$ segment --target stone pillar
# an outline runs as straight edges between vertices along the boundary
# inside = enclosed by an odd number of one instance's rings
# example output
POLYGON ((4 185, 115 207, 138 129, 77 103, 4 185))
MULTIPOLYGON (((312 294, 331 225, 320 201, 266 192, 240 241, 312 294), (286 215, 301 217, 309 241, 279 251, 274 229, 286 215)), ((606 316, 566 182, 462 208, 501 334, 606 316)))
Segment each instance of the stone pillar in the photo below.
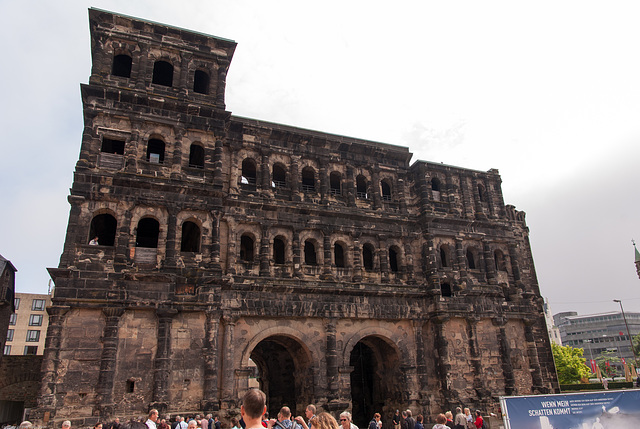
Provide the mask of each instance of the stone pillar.
POLYGON ((469 361, 473 370, 473 387, 478 394, 478 399, 491 396, 491 392, 487 388, 485 381, 485 376, 483 372, 481 355, 479 346, 477 342, 477 326, 480 320, 478 317, 471 316, 466 319, 467 325, 468 346, 469 352, 469 361))
POLYGON ((164 265, 167 267, 175 267, 177 263, 177 253, 179 244, 177 234, 177 214, 179 213, 180 209, 176 207, 168 207, 168 215, 167 232, 165 260, 164 265))
POLYGON ((404 270, 406 274, 406 281, 410 283, 414 283, 414 275, 413 254, 411 244, 409 240, 405 239, 403 244, 404 258, 404 270))
POLYGON ((206 323, 205 327, 206 333, 205 343, 203 349, 204 360, 205 364, 204 369, 204 396, 202 402, 202 408, 205 412, 214 412, 220 409, 218 388, 219 382, 218 372, 219 366, 218 328, 219 326, 219 315, 210 311, 206 313, 206 323))
POLYGON ((452 262, 454 271, 458 271, 460 274, 460 279, 462 283, 462 280, 466 281, 467 274, 466 261, 466 254, 465 256, 461 238, 455 238, 455 258, 452 262))
POLYGON ((380 184, 379 169, 372 170, 372 183, 371 185, 374 204, 374 209, 378 209, 382 207, 381 191, 380 184))
POLYGON ((51 418, 55 417, 56 410, 61 407, 64 399, 65 393, 59 393, 57 389, 59 383, 61 384, 63 380, 59 374, 61 370, 60 350, 62 342, 62 333, 65 316, 71 307, 55 305, 46 309, 49 316, 49 322, 45 344, 42 369, 42 378, 38 400, 38 407, 44 414, 49 413, 51 418))
POLYGON ((124 170, 128 173, 136 174, 137 170, 138 148, 140 144, 140 130, 142 127, 142 123, 139 121, 132 121, 131 124, 132 131, 131 132, 130 141, 125 144, 124 153, 124 170))
POLYGON ((237 225, 233 218, 227 218, 227 220, 229 235, 227 241, 227 265, 226 269, 229 274, 236 274, 236 267, 238 256, 238 248, 240 236, 239 238, 236 231, 237 229, 237 225))
POLYGON ((290 182, 289 184, 291 192, 291 197, 292 201, 301 201, 301 182, 300 177, 299 164, 300 156, 295 156, 291 156, 290 173, 290 182))
POLYGON ((175 131, 175 140, 173 144, 172 156, 172 164, 169 166, 171 170, 171 177, 175 179, 181 179, 182 175, 181 173, 182 169, 183 159, 183 139, 185 131, 182 127, 178 128, 176 126, 175 131))
POLYGON ((459 216, 462 212, 460 205, 460 198, 456 196, 455 186, 452 174, 448 170, 445 177, 446 183, 445 192, 441 192, 442 202, 449 202, 449 212, 459 216))
POLYGON ((343 192, 346 188, 346 198, 348 206, 356 206, 356 188, 354 174, 354 169, 349 165, 347 169, 345 184, 345 189, 344 187, 343 192))
POLYGON ((270 258, 269 251, 270 247, 269 238, 269 227, 263 223, 262 228, 262 233, 260 243, 260 254, 259 258, 260 268, 260 276, 270 276, 270 258))
POLYGON ((379 246, 378 250, 380 265, 381 278, 382 282, 388 282, 389 280, 390 267, 389 266, 389 252, 386 246, 386 237, 379 237, 379 246))
POLYGON ((433 288, 439 287, 439 282, 438 275, 436 250, 432 233, 425 233, 423 238, 427 240, 422 247, 422 263, 423 271, 428 282, 433 288))
POLYGON ((218 77, 216 95, 216 105, 222 108, 225 108, 225 99, 226 77, 227 71, 229 64, 221 62, 218 69, 218 77))
POLYGON ((171 352, 171 327, 174 315, 178 313, 176 309, 156 309, 158 320, 157 349, 154 364, 153 402, 149 407, 157 409, 161 415, 168 409, 169 391, 169 383, 171 352))
POLYGON ((397 183, 398 195, 399 207, 399 211, 402 213, 406 213, 407 211, 406 196, 405 183, 403 179, 398 179, 397 183))
POLYGON ((363 277, 362 254, 362 246, 359 240, 361 233, 358 232, 353 234, 352 254, 353 260, 353 281, 357 282, 361 281, 363 277))
POLYGON ((432 319, 435 337, 435 346, 437 353, 437 368, 438 378, 441 383, 441 389, 442 395, 445 401, 445 408, 451 408, 456 406, 456 394, 451 388, 451 384, 450 373, 452 369, 452 366, 449 361, 449 346, 444 331, 445 323, 449 320, 448 316, 441 316, 432 319))
POLYGON ((535 335, 533 330, 535 325, 539 323, 542 325, 545 320, 538 320, 531 318, 533 319, 525 319, 524 321, 525 337, 527 352, 529 359, 529 366, 531 371, 532 383, 532 394, 547 393, 543 385, 542 374, 538 353, 535 340, 535 335))
POLYGON ((324 323, 326 331, 326 367, 327 389, 327 399, 330 401, 339 399, 339 379, 337 347, 336 336, 336 318, 324 319, 324 323))
POLYGON ((222 214, 218 210, 213 210, 210 212, 212 220, 211 242, 210 249, 210 257, 209 268, 220 268, 220 221, 222 214))
POLYGON ((418 399, 421 408, 428 409, 430 401, 428 392, 429 390, 427 369, 423 335, 423 320, 414 320, 413 324, 416 348, 416 371, 418 387, 419 392, 422 392, 418 399))
POLYGON ((511 359, 511 349, 509 345, 505 327, 506 323, 506 319, 502 318, 492 319, 493 324, 498 328, 497 334, 502 364, 502 368, 504 383, 505 395, 510 396, 516 393, 515 379, 511 359))
POLYGON ((67 228, 67 232, 62 256, 60 262, 60 266, 68 266, 75 265, 75 247, 78 243, 87 244, 86 237, 80 236, 80 231, 86 231, 86 235, 88 236, 88 225, 80 225, 79 222, 82 210, 81 207, 85 201, 85 197, 70 195, 67 198, 70 205, 69 223, 67 228))
POLYGON ((150 48, 148 43, 142 42, 137 42, 140 48, 139 51, 133 50, 134 58, 139 61, 132 61, 132 78, 137 77, 135 84, 136 89, 141 90, 145 90, 146 86, 151 84, 152 78, 153 62, 149 55, 150 48))
POLYGON ((462 200, 462 214, 465 218, 469 219, 474 217, 473 200, 473 190, 468 189, 468 177, 461 174, 460 179, 460 189, 462 200))
POLYGON ((100 370, 96 387, 96 392, 98 395, 98 401, 95 411, 99 414, 102 421, 107 421, 113 417, 115 405, 113 401, 113 387, 117 363, 118 333, 120 317, 124 314, 124 308, 117 308, 110 307, 101 309, 105 317, 105 325, 102 338, 103 347, 101 355, 100 370))
POLYGON ((301 264, 302 266, 301 248, 299 236, 299 231, 294 229, 293 233, 292 242, 293 268, 294 277, 300 278, 303 276, 302 269, 301 264))
POLYGON ((271 192, 272 190, 270 176, 271 178, 269 167, 269 154, 265 151, 261 157, 261 182, 258 188, 264 190, 262 191, 271 192))
POLYGON ((329 188, 327 170, 324 162, 320 168, 318 177, 320 194, 322 204, 326 204, 329 193, 329 188))
POLYGON ((193 54, 189 52, 181 52, 181 56, 180 73, 178 77, 178 81, 176 86, 178 87, 181 96, 185 96, 193 87, 193 85, 189 86, 189 64, 192 60, 193 54))
POLYGON ((488 205, 489 217, 493 219, 497 217, 495 212, 494 195, 494 194, 489 183, 485 184, 487 185, 485 191, 488 205))
POLYGON ((223 378, 221 384, 222 388, 220 394, 222 408, 234 408, 236 403, 237 393, 234 388, 234 330, 237 319, 235 317, 227 316, 223 316, 222 320, 224 325, 224 334, 223 343, 220 349, 223 350, 223 358, 221 374, 223 378))
POLYGON ((123 213, 118 225, 114 243, 115 250, 114 259, 114 269, 116 272, 120 272, 125 269, 129 260, 130 253, 129 248, 132 238, 130 232, 132 215, 130 210, 123 210, 123 213))
POLYGON ((497 285, 497 277, 496 264, 494 256, 491 247, 487 242, 483 242, 483 253, 485 266, 485 270, 489 284, 497 285))
POLYGON ((323 272, 322 279, 328 279, 332 277, 332 262, 331 251, 332 253, 330 235, 327 231, 326 233, 325 231, 323 239, 323 249, 324 257, 323 272))
POLYGON ((221 190, 224 185, 222 176, 223 160, 223 142, 221 138, 216 138, 214 150, 213 161, 213 185, 215 189, 221 190))

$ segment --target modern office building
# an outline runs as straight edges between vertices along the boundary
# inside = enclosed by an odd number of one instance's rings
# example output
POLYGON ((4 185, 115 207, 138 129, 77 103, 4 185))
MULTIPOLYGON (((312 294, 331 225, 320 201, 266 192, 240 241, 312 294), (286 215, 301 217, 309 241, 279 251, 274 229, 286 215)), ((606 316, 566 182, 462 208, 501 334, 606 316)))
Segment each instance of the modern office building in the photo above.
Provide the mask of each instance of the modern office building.
POLYGON ((10 318, 9 327, 7 331, 7 338, 3 354, 6 355, 42 355, 44 351, 45 340, 48 324, 48 315, 46 311, 46 307, 51 305, 51 297, 47 294, 16 293, 14 301, 15 311, 10 318))
MULTIPOLYGON (((603 352, 609 351, 620 360, 624 359, 627 363, 634 363, 634 356, 631 348, 631 344, 622 312, 614 312, 586 315, 580 315, 576 312, 564 312, 554 315, 554 323, 559 329, 563 345, 584 349, 584 356, 587 360, 596 359, 601 356, 603 352)), ((631 337, 640 333, 640 313, 630 312, 625 312, 626 319, 631 337)), ((610 362, 611 366, 616 368, 619 374, 624 375, 621 362, 610 362)))

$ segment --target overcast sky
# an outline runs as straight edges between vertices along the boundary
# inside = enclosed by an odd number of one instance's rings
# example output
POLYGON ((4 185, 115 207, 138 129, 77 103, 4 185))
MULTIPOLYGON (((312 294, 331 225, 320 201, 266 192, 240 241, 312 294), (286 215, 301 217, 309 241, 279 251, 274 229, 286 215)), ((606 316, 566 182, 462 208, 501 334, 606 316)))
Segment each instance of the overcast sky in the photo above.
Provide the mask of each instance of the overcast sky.
POLYGON ((393 3, 388 1, 166 1, 66 0, 57 2, 0 0, 0 48, 2 52, 0 114, 0 182, 3 194, 0 216, 0 253, 18 268, 16 287, 19 292, 46 293, 49 278, 45 268, 57 267, 63 246, 69 210, 67 199, 80 146, 83 123, 79 85, 88 81, 91 63, 87 8, 95 7, 235 40, 238 44, 227 78, 226 108, 236 115, 409 147, 415 159, 439 162, 479 170, 500 169, 505 202, 526 212, 539 283, 554 312, 575 310, 582 314, 620 310, 614 299, 622 299, 626 311, 640 311, 640 281, 635 272, 632 238, 640 239, 640 201, 638 197, 640 144, 640 3, 575 1, 402 1, 393 3))

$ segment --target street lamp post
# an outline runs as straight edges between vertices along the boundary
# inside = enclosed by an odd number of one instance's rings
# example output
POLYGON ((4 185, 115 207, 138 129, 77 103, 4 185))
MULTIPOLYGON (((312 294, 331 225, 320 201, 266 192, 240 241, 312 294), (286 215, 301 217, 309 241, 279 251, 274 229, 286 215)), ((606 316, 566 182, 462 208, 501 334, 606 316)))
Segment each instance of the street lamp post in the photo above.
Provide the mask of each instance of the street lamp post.
POLYGON ((613 301, 619 303, 623 317, 625 323, 627 334, 628 335, 632 353, 633 353, 635 366, 636 368, 636 373, 638 369, 638 362, 637 358, 633 344, 632 337, 631 337, 626 317, 621 300, 614 299, 613 301))

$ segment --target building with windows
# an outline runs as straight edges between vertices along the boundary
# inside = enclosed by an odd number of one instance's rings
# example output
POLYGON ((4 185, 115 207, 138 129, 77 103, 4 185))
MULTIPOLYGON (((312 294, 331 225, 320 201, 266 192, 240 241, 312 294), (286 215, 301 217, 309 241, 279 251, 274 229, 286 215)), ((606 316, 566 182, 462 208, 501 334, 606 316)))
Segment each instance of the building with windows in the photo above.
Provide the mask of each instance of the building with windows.
POLYGON ((559 328, 555 325, 553 316, 552 315, 551 308, 547 300, 545 298, 544 307, 544 311, 547 328, 551 342, 560 346, 563 346, 559 328))
MULTIPOLYGON (((613 312, 585 315, 580 315, 576 312, 564 312, 554 315, 554 321, 560 331, 563 345, 584 349, 584 357, 588 360, 597 359, 605 352, 618 358, 618 362, 610 362, 611 367, 615 367, 618 375, 625 375, 621 364, 622 358, 628 363, 634 363, 634 356, 631 348, 631 344, 622 312, 613 312)), ((631 337, 640 333, 640 313, 630 312, 625 312, 626 319, 631 337)))
POLYGON ((8 330, 7 331, 7 339, 4 349, 4 355, 42 355, 44 352, 45 341, 48 324, 48 315, 45 309, 51 305, 51 297, 47 294, 16 293, 14 300, 15 311, 11 316, 8 330))
POLYGON ((405 147, 319 132, 232 115, 225 107, 226 76, 236 45, 234 41, 90 8, 92 70, 88 83, 81 86, 85 126, 69 202, 71 206, 63 253, 58 267, 49 269, 55 285, 49 321, 38 414, 55 426, 68 417, 78 426, 92 425, 95 421, 136 416, 152 408, 175 415, 195 411, 216 412, 225 420, 240 413, 238 399, 256 380, 267 395, 272 416, 286 403, 299 416, 309 402, 331 412, 351 410, 356 424, 365 426, 375 411, 389 424, 395 409, 409 409, 427 416, 463 404, 488 411, 498 411, 498 396, 555 392, 558 388, 524 213, 504 203, 498 170, 479 171, 424 161, 410 162, 412 155, 405 147))
MULTIPOLYGON (((10 323, 13 317, 14 307, 15 285, 15 277, 16 269, 11 262, 0 255, 0 346, 6 350, 6 335, 8 331, 10 323)), ((2 356, 0 356, 0 364, 2 361, 2 356)))

